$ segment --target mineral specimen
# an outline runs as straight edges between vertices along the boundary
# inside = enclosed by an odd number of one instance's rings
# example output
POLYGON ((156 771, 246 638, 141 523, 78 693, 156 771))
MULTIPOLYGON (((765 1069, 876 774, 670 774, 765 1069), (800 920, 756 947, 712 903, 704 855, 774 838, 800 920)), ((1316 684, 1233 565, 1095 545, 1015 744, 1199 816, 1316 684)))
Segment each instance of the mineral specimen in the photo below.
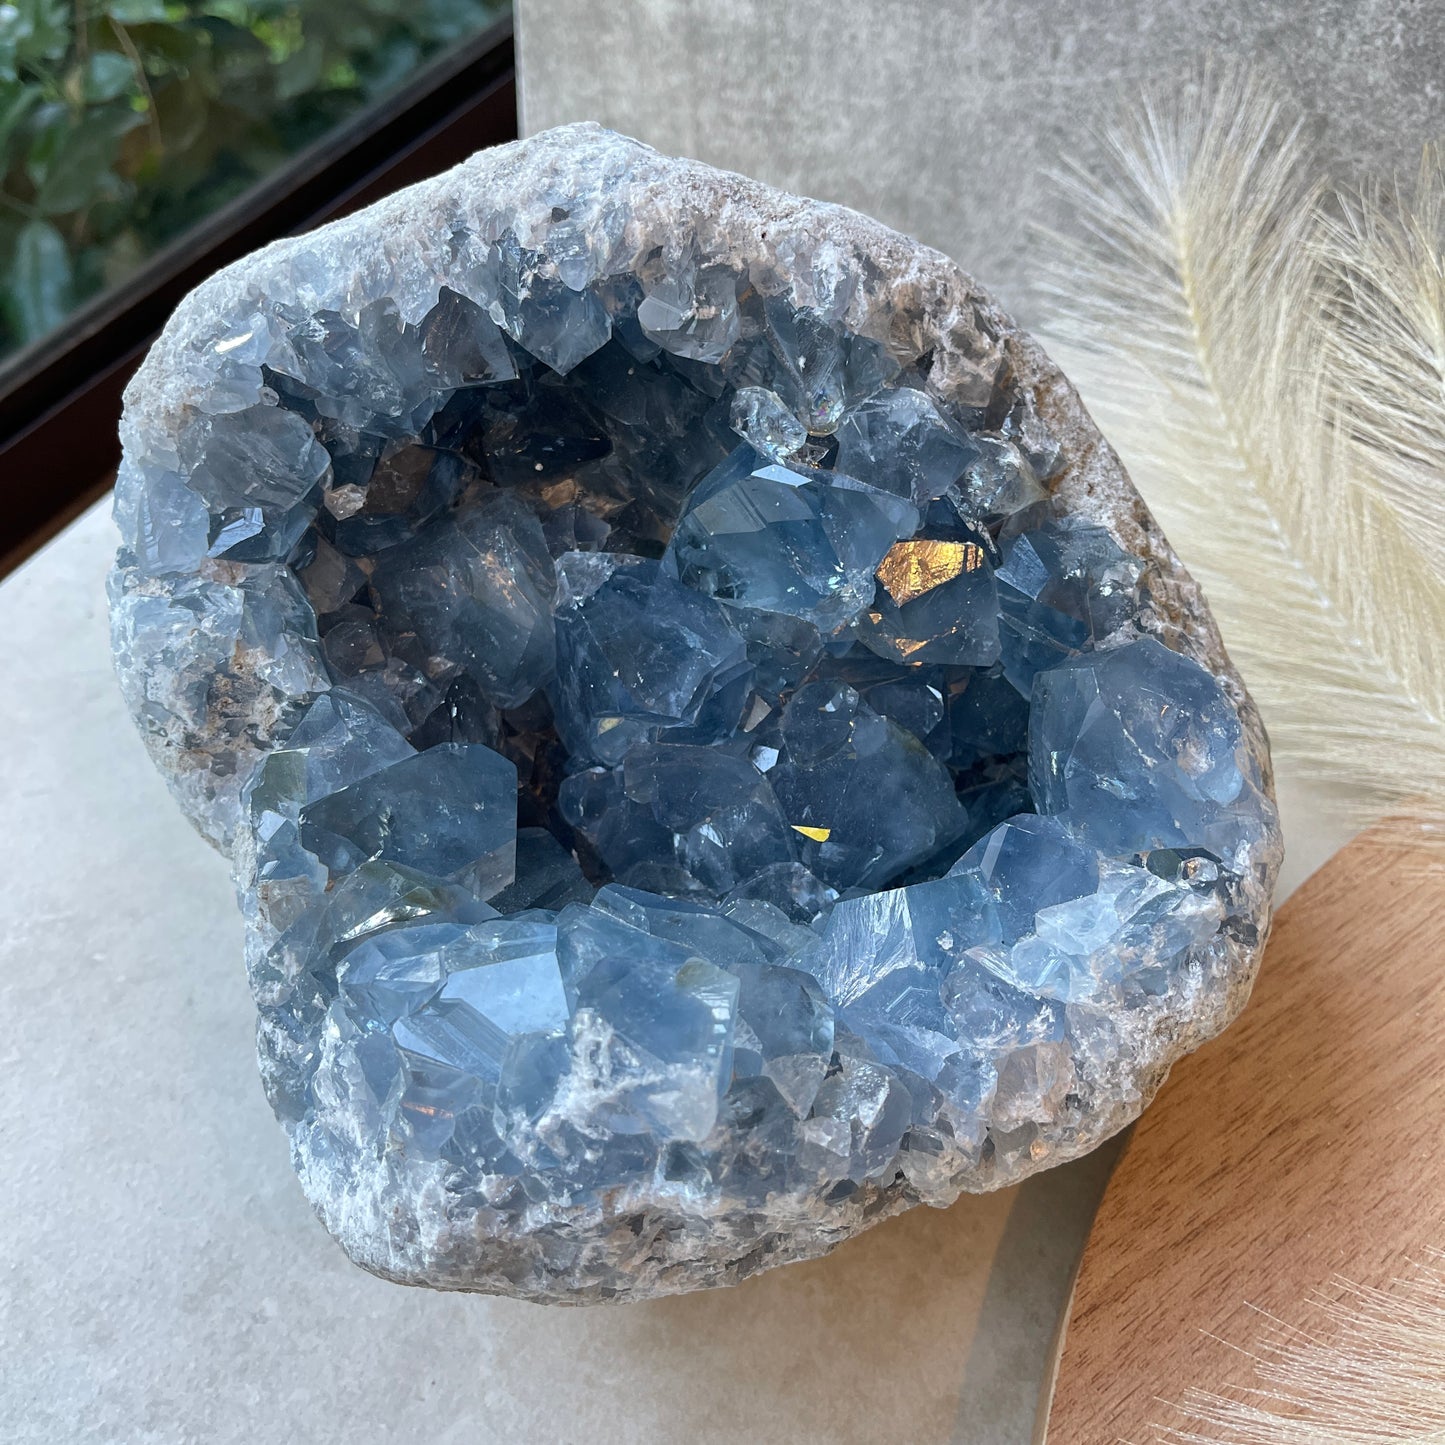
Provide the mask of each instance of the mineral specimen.
POLYGON ((265 1083, 313 1206, 355 1260, 395 1280, 553 1300, 620 1300, 734 1281, 769 1265, 816 1254, 898 1210, 1004 1184, 1090 1148, 1136 1116, 1177 1056, 1224 1026, 1245 1000, 1266 927, 1279 845, 1262 730, 1198 595, 1057 370, 951 262, 864 219, 575 126, 479 156, 455 172, 223 271, 181 306, 127 394, 111 614, 121 683, 144 737, 187 812, 235 861, 265 1083))

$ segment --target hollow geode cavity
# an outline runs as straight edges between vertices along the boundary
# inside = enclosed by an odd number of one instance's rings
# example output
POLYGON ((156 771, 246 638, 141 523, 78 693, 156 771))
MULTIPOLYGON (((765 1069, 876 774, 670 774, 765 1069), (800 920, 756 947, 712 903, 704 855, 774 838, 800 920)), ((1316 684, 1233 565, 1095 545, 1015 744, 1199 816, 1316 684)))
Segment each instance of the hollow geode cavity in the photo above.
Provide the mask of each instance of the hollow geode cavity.
POLYGON ((999 1186, 1086 1151, 1136 1117, 1176 1058, 1225 1026, 1245 1000, 1263 940, 1280 848, 1263 731, 1200 597, 1059 371, 951 261, 868 220, 579 125, 495 150, 338 224, 274 245, 211 279, 182 304, 127 392, 112 608, 115 654, 127 702, 180 805, 235 861, 265 1084, 313 1207, 355 1261, 397 1281, 566 1301, 629 1299, 734 1281, 770 1265, 815 1255, 898 1210, 999 1186))

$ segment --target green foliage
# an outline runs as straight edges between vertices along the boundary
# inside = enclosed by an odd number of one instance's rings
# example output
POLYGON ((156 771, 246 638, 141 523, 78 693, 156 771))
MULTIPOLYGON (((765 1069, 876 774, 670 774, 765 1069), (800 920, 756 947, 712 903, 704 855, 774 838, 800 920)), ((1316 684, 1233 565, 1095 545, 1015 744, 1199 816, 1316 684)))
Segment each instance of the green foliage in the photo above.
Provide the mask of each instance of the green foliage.
POLYGON ((0 0, 0 354, 47 333, 88 296, 120 281, 156 250, 321 134, 406 78, 416 66, 506 12, 506 0, 0 0))

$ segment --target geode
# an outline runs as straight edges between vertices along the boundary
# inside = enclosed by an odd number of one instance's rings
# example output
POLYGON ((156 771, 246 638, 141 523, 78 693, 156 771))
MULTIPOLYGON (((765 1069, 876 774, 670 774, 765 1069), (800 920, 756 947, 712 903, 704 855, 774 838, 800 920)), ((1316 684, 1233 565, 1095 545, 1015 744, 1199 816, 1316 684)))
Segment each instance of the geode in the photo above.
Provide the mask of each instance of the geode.
POLYGON ((1246 998, 1264 936, 1280 849, 1263 730, 1198 594, 1063 377, 972 281, 942 256, 873 222, 578 125, 492 151, 347 220, 272 246, 213 278, 181 305, 128 391, 115 510, 123 541, 111 583, 114 648, 125 696, 159 768, 197 827, 234 858, 263 1074, 308 1198, 352 1259, 396 1281, 565 1301, 620 1300, 733 1282, 770 1265, 815 1255, 898 1210, 1003 1185, 1090 1149, 1139 1114, 1176 1058, 1225 1026, 1246 998))

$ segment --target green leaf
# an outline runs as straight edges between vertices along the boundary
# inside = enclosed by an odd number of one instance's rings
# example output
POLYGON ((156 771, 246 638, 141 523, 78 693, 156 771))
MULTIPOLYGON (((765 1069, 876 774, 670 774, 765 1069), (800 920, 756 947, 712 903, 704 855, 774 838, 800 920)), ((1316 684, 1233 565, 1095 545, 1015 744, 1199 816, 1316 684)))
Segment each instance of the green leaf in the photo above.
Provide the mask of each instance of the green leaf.
POLYGON ((129 58, 118 51, 100 50, 92 54, 86 67, 84 83, 84 97, 90 103, 100 103, 118 98, 136 87, 135 70, 129 58))
POLYGON ((170 24, 150 23, 129 32, 145 61, 148 75, 152 77, 185 69, 198 61, 205 61, 212 47, 212 38, 206 29, 198 24, 170 24))
POLYGON ((28 341, 51 331, 62 322, 69 310, 72 274, 70 257, 60 232, 48 222, 36 220, 28 223, 18 232, 10 272, 9 296, 17 327, 23 340, 28 341))
POLYGON ((46 166, 43 180, 38 187, 35 204, 46 215, 61 215, 83 210, 99 199, 114 192, 119 182, 112 169, 121 136, 128 130, 144 122, 144 118, 128 110, 110 109, 90 113, 81 123, 70 128, 46 166))
POLYGON ((71 10, 64 0, 13 0, 0 6, 0 52, 22 69, 27 63, 55 62, 63 59, 71 46, 71 10))
POLYGON ((25 161, 25 171, 32 185, 38 189, 43 182, 52 160, 63 145, 71 129, 71 112, 69 107, 57 101, 43 101, 35 108, 27 129, 28 146, 25 161))
POLYGON ((239 28, 245 28, 252 22, 256 8, 245 0, 208 0, 202 7, 202 14, 225 21, 239 28))
POLYGON ((0 147, 6 146, 13 134, 41 98, 37 88, 16 81, 8 84, 0 83, 0 147))
POLYGON ((505 0, 0 0, 0 182, 14 203, 0 210, 0 351, 56 323, 67 301, 76 302, 131 271, 136 263, 357 110, 367 97, 390 88, 419 64, 505 8, 505 0))
POLYGON ((188 76, 169 85, 157 97, 157 116, 166 154, 173 160, 182 160, 190 149, 200 144, 211 118, 208 77, 198 69, 188 76))
POLYGON ((281 100, 292 100, 315 89, 321 78, 325 56, 320 41, 313 39, 272 68, 276 96, 281 100))
POLYGON ((107 0, 103 7, 105 14, 123 25, 140 24, 165 21, 168 16, 164 0, 107 0))

